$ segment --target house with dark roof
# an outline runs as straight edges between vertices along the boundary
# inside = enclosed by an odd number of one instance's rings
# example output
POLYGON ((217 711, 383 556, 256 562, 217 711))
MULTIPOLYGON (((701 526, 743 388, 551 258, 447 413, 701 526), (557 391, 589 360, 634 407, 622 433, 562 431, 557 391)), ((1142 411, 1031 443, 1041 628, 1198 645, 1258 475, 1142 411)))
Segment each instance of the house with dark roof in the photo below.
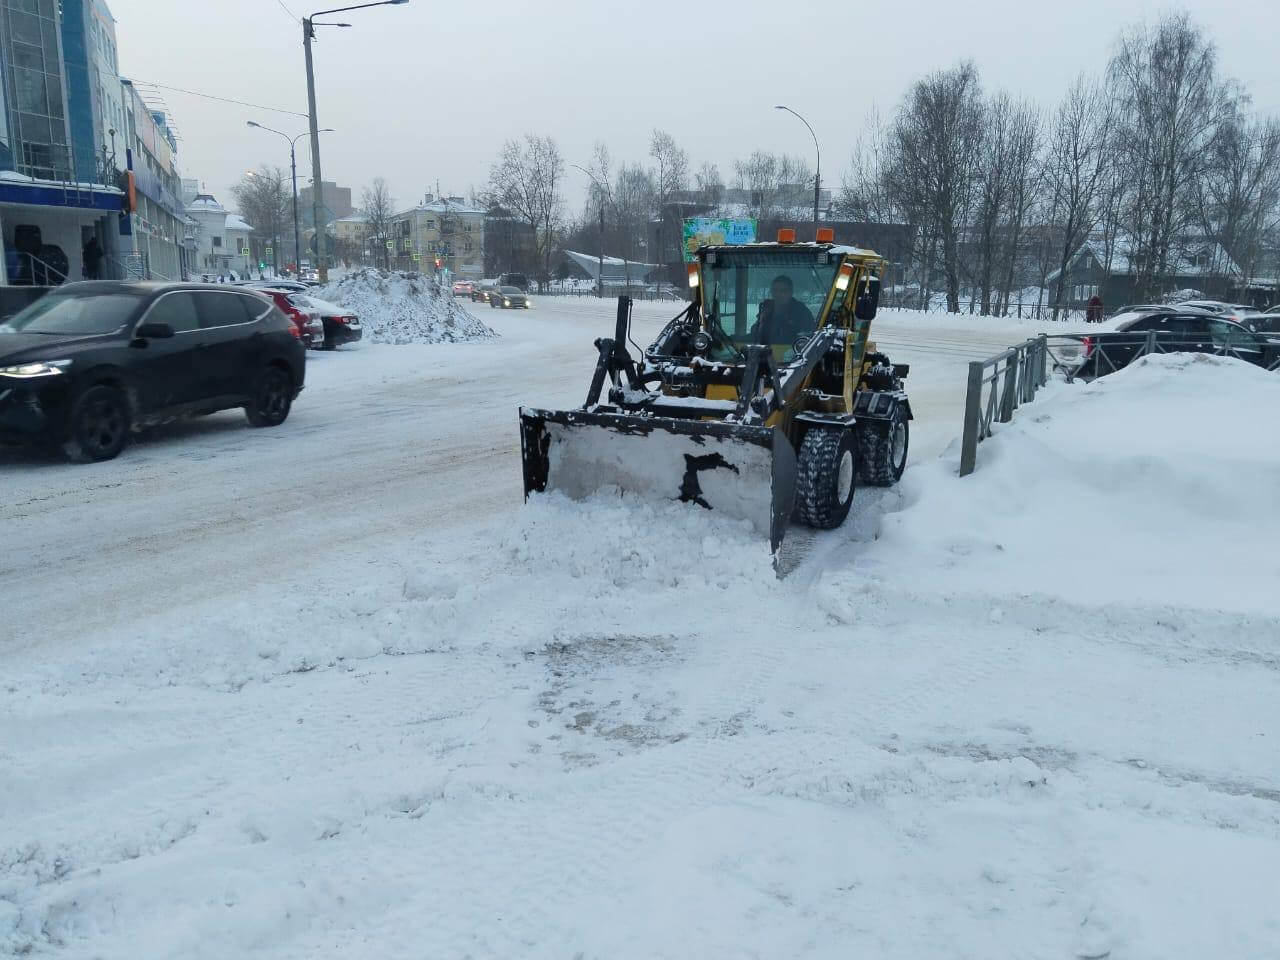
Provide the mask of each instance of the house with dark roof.
MULTIPOLYGON (((1117 238, 1108 257, 1106 246, 1098 237, 1086 241, 1072 256, 1067 266, 1063 306, 1082 307, 1095 295, 1100 297, 1105 305, 1111 306, 1133 301, 1137 293, 1138 255, 1128 237, 1117 238)), ((1242 272, 1221 243, 1207 237, 1188 237, 1175 244, 1169 255, 1169 265, 1159 294, 1188 289, 1200 291, 1205 296, 1227 296, 1239 283, 1242 272)), ((1060 271, 1055 270, 1046 277, 1046 286, 1051 293, 1056 290, 1060 271)))

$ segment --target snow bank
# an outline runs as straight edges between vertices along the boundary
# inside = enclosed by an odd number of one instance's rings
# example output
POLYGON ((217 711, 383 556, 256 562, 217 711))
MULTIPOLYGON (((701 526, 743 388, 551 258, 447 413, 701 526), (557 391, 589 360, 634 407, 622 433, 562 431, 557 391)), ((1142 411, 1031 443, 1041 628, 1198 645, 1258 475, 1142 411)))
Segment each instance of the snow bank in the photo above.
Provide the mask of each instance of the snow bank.
POLYGON ((938 463, 918 465, 906 478, 904 493, 915 505, 886 521, 879 564, 888 578, 927 566, 933 587, 946 590, 1046 594, 1086 603, 1163 604, 1280 613, 1275 584, 1280 583, 1280 517, 1275 494, 1280 455, 1280 377, 1240 360, 1204 354, 1162 354, 1140 359, 1119 372, 1085 385, 1055 385, 979 447, 977 473, 957 483, 958 444, 938 463))
POLYGON ((359 316, 365 328, 365 339, 375 343, 407 344, 412 343, 461 342, 492 338, 497 334, 464 308, 458 300, 435 280, 415 273, 395 271, 389 272, 367 267, 348 272, 339 279, 310 291, 315 297, 343 306, 359 316))

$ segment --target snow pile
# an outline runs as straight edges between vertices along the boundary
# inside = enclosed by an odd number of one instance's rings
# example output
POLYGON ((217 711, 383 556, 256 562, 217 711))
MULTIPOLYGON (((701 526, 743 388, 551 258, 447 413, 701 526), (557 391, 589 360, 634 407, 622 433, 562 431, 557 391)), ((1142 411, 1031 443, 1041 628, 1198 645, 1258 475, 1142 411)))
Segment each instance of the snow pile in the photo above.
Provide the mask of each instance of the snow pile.
POLYGON ((351 271, 337 280, 309 291, 312 295, 350 310, 360 318, 365 328, 365 339, 375 343, 405 344, 412 343, 463 342, 493 338, 496 334, 462 306, 461 302, 433 278, 414 273, 399 271, 390 272, 368 267, 351 271))
POLYGON ((958 444, 939 463, 921 465, 908 476, 904 493, 917 501, 913 508, 888 519, 883 536, 885 577, 925 561, 933 569, 933 586, 957 591, 990 590, 1054 595, 1085 603, 1160 604, 1280 612, 1274 585, 1280 582, 1280 511, 1276 507, 1276 477, 1280 475, 1280 420, 1263 412, 1280 410, 1280 377, 1242 361, 1205 354, 1160 354, 1140 359, 1117 373, 1084 385, 1060 385, 1018 411, 1012 424, 995 426, 996 435, 979 446, 977 473, 959 483, 947 482, 958 468, 958 444))

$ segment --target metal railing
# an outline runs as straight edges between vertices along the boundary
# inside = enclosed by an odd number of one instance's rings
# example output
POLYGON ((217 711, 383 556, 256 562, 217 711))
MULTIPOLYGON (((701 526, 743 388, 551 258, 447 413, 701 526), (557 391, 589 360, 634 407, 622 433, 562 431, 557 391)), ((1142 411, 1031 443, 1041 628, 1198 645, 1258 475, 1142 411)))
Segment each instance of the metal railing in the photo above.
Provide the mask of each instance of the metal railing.
POLYGON ((1171 353, 1199 353, 1238 358, 1272 372, 1280 372, 1280 347, 1270 344, 1265 337, 1217 337, 1210 333, 1114 332, 1039 335, 986 360, 969 363, 959 476, 967 476, 975 471, 978 445, 993 435, 993 424, 1010 422, 1017 407, 1034 399, 1039 388, 1046 385, 1051 371, 1062 374, 1067 382, 1112 374, 1142 356, 1171 353))
POLYGON ((60 285, 68 279, 68 269, 54 265, 31 253, 23 251, 15 251, 11 253, 13 264, 9 271, 9 281, 10 285, 46 287, 60 285))
MULTIPOLYGON (((906 310, 929 313, 949 313, 945 299, 933 296, 923 303, 919 295, 888 290, 882 290, 878 309, 906 310)), ((988 316, 1022 319, 1049 320, 1054 318, 1054 304, 1040 301, 1026 301, 1020 299, 1007 301, 1000 310, 993 310, 988 316)), ((1087 307, 1076 303, 1057 305, 1057 321, 1078 323, 1086 319, 1087 307)), ((969 298, 961 298, 958 314, 977 316, 981 314, 980 303, 969 298)))
POLYGON ((978 443, 992 436, 992 424, 1011 422, 1017 406, 1033 401, 1038 390, 1048 382, 1049 354, 1046 335, 1040 335, 1010 348, 986 360, 969 362, 961 453, 960 476, 966 476, 975 470, 978 443))
POLYGON ((601 298, 594 286, 570 288, 566 287, 546 289, 541 295, 546 296, 559 296, 585 298, 599 298, 603 300, 615 300, 619 296, 627 295, 636 300, 657 301, 688 302, 688 298, 680 293, 669 289, 656 290, 637 285, 628 288, 622 284, 606 284, 601 298))
POLYGON ((1232 357, 1260 366, 1270 371, 1280 371, 1280 349, 1268 343, 1266 337, 1225 336, 1208 332, 1194 333, 1154 331, 1110 332, 1047 335, 1048 347, 1054 370, 1061 372, 1069 383, 1077 378, 1091 379, 1113 373, 1142 356, 1164 353, 1200 353, 1232 357))

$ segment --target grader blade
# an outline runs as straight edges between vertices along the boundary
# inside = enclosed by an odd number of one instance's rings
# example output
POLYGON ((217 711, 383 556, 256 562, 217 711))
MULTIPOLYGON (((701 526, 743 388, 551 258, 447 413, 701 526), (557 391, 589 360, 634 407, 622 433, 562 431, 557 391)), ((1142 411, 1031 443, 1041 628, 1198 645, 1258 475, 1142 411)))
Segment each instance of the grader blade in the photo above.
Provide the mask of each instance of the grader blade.
POLYGON ((613 492, 622 496, 683 502, 751 522, 776 552, 793 509, 797 459, 790 443, 780 429, 724 422, 596 411, 551 411, 521 408, 520 414, 525 497, 533 492, 558 491, 577 501, 600 492, 613 492))

